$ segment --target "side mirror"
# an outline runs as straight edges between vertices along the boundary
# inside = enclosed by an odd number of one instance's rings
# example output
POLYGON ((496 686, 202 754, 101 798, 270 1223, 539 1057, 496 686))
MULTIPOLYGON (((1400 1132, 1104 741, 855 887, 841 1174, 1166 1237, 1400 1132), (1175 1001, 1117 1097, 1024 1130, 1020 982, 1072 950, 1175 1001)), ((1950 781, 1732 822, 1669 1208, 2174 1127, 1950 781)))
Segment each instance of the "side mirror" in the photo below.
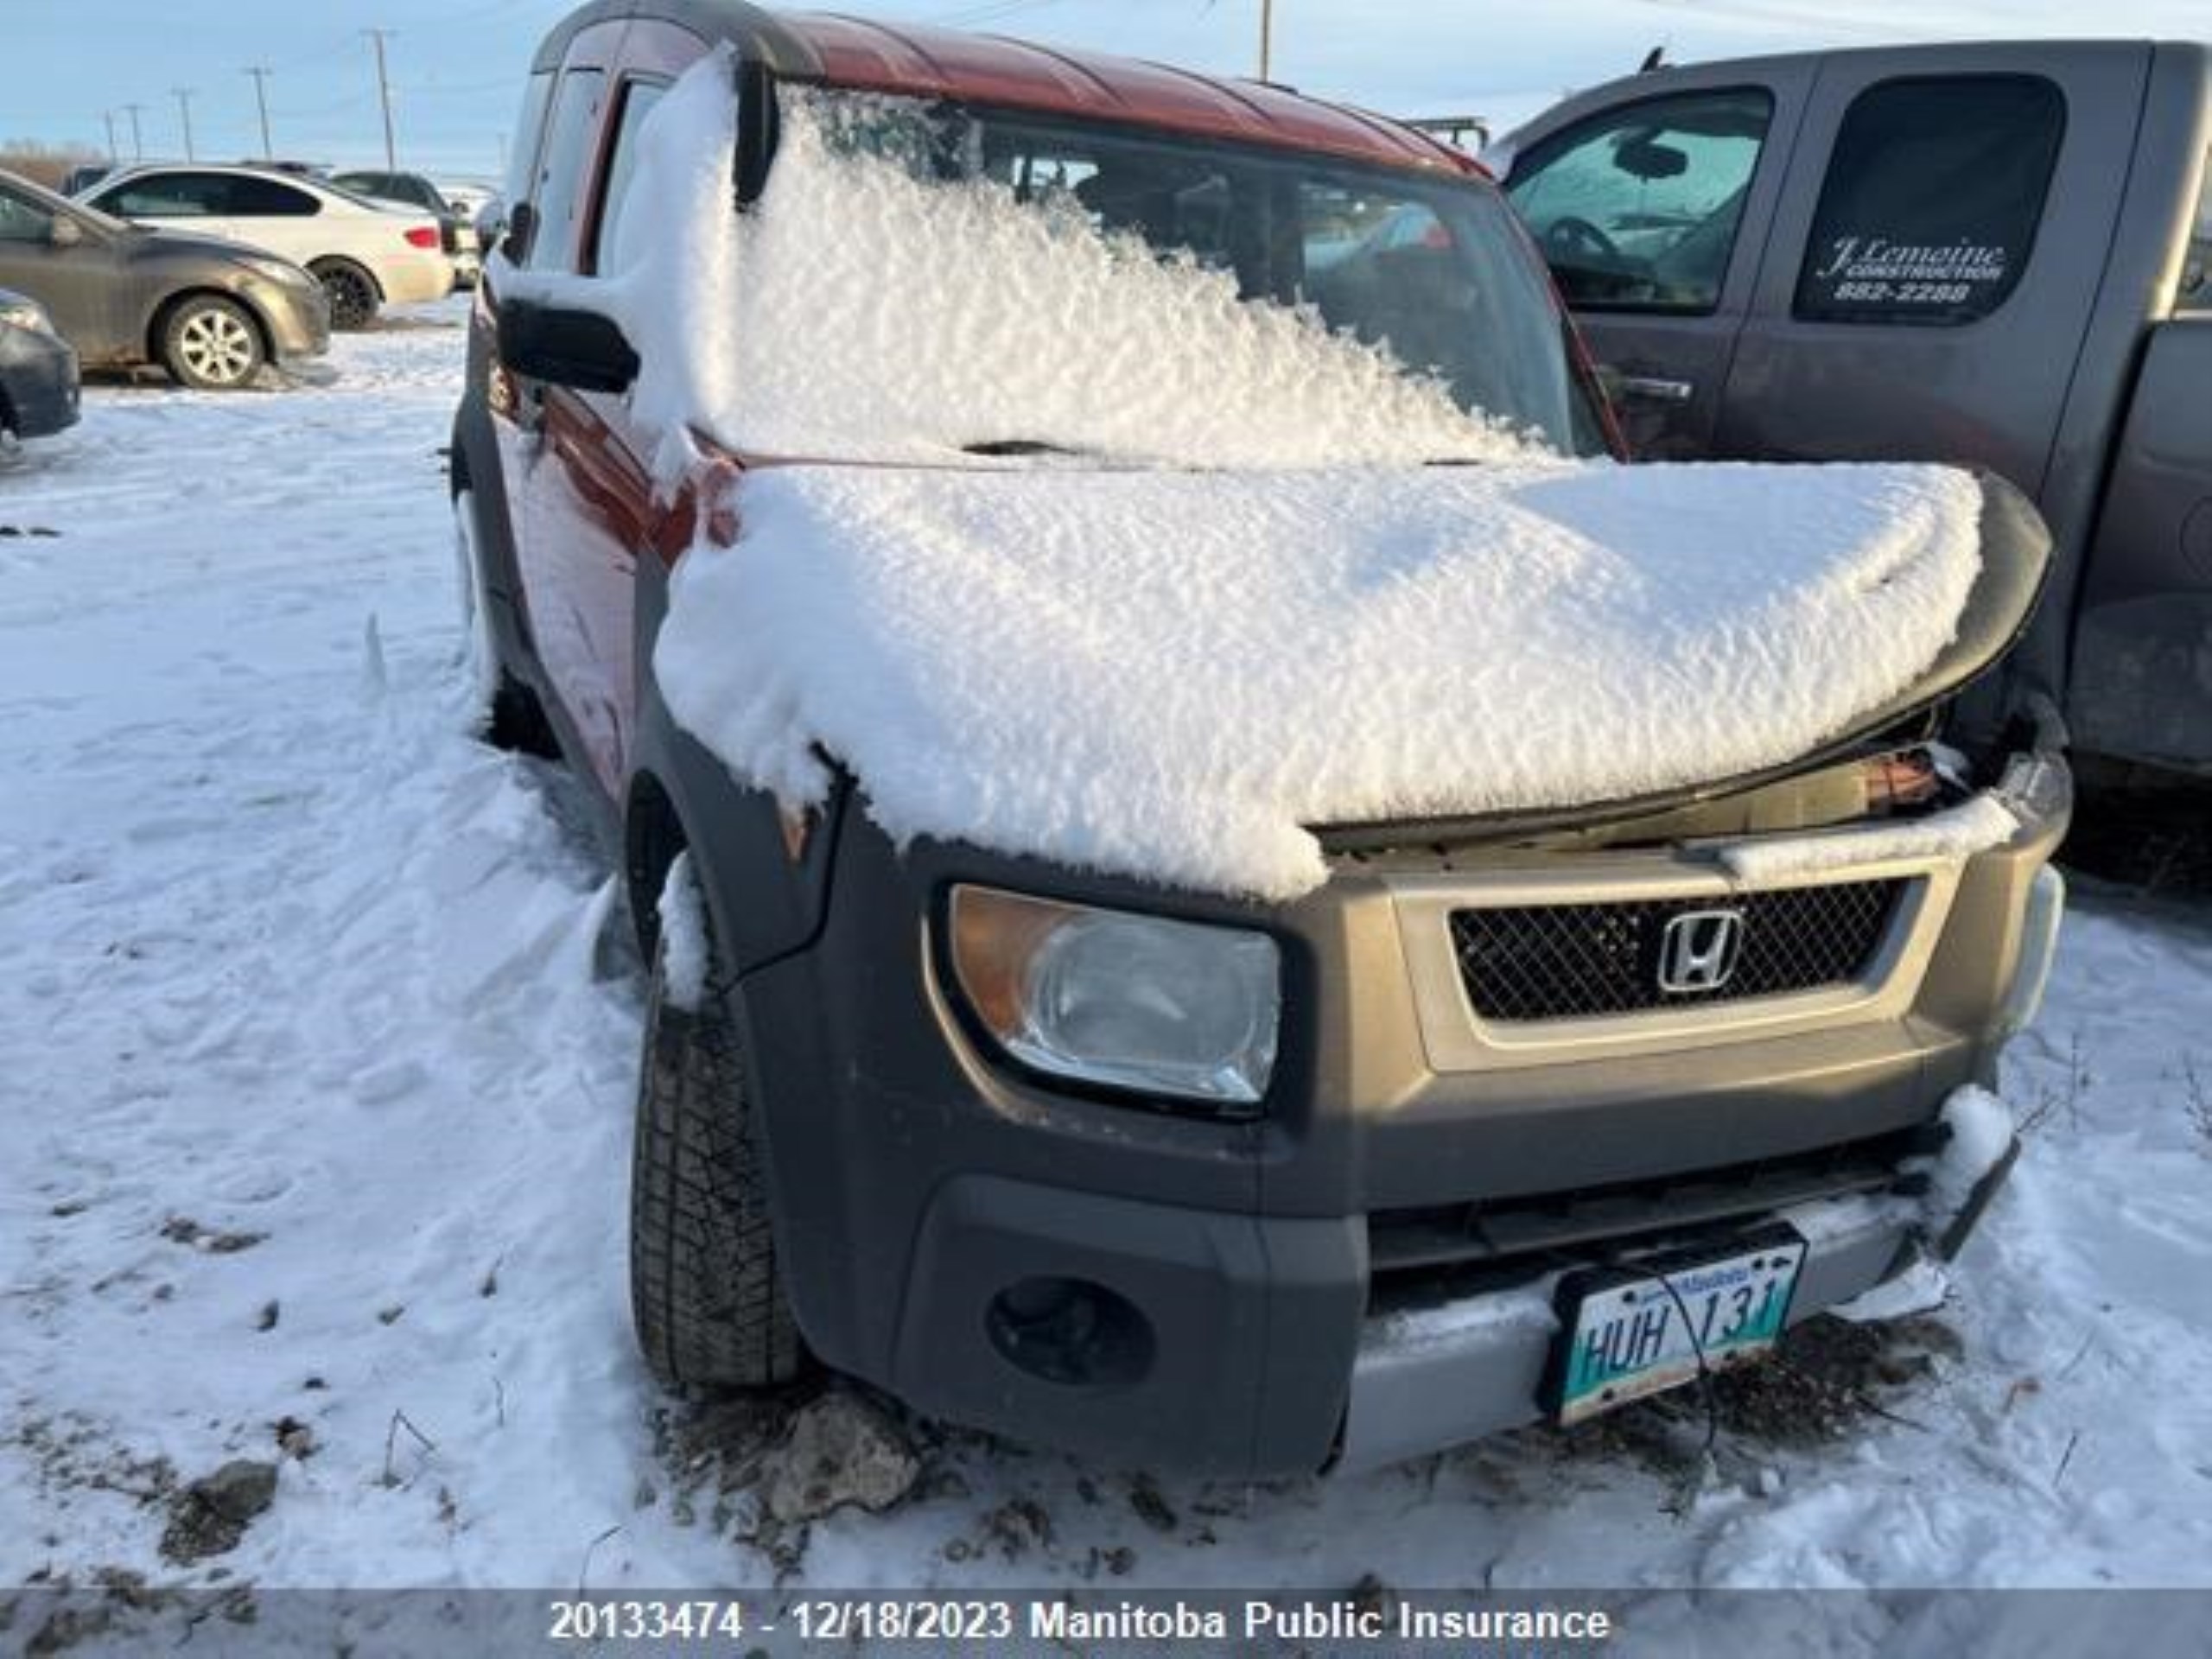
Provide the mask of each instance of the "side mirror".
POLYGON ((56 214, 52 220, 49 233, 49 242, 54 247, 66 249, 78 246, 85 239, 82 229, 73 219, 65 214, 56 214))
POLYGON ((582 309, 545 307, 524 300, 501 301, 496 310, 498 353, 502 365, 515 375, 582 391, 619 393, 627 391, 640 367, 637 353, 614 321, 597 313, 582 309))
POLYGON ((537 218, 531 203, 523 201, 513 204, 504 221, 499 251, 509 264, 519 267, 526 264, 537 218))

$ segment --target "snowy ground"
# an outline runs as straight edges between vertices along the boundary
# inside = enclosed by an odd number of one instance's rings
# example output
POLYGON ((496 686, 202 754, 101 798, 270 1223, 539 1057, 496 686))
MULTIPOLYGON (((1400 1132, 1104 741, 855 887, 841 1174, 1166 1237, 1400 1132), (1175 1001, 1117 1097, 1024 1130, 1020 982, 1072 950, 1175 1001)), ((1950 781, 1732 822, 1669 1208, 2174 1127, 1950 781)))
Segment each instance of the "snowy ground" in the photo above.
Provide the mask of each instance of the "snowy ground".
POLYGON ((596 946, 610 892, 557 771, 493 754, 467 736, 441 455, 459 372, 461 310, 448 304, 337 344, 331 385, 224 399, 151 387, 93 389, 82 427, 0 472, 0 1585, 118 1568, 172 1582, 625 1586, 797 1582, 1349 1586, 1370 1572, 1396 1586, 2212 1584, 2212 903, 2082 893, 2043 1025, 2017 1049, 2005 1093, 2030 1124, 2028 1155, 1939 1315, 1869 1338, 1832 1326, 1731 1397, 1713 1479, 1696 1486, 1700 1417, 1681 1398, 1567 1434, 1535 1431, 1363 1479, 1202 1487, 920 1430, 928 1470, 920 1497, 887 1517, 843 1511, 801 1535, 762 1535, 746 1473, 779 1434, 786 1406, 690 1415, 655 1395, 627 1339, 620 1237, 639 985, 620 952, 596 946), (183 1569, 159 1554, 172 1487, 237 1456, 276 1459, 279 1426, 294 1430, 274 1503, 232 1554, 183 1569))

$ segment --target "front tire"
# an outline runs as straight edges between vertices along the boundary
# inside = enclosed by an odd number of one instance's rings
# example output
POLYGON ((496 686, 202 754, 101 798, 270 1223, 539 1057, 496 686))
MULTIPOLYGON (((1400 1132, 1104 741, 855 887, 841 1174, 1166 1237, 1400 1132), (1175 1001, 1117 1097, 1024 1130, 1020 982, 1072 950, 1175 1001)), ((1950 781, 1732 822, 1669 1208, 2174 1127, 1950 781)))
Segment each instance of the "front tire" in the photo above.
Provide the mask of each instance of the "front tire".
POLYGON ((363 268, 344 260, 331 259, 313 263, 308 268, 321 283, 329 304, 331 327, 340 331, 356 331, 366 328, 376 316, 382 299, 373 278, 363 268))
POLYGON ((162 359, 171 376, 184 386, 200 391, 234 391, 253 384, 265 359, 257 327, 250 314, 236 302, 213 296, 195 296, 179 303, 168 317, 162 331, 162 359))
POLYGON ((637 1338, 653 1375, 669 1387, 765 1388, 789 1382, 800 1372, 805 1352, 785 1292, 774 1243, 756 1109, 741 1035, 724 995, 710 974, 695 1009, 681 1008, 671 996, 665 941, 656 952, 636 1110, 630 1228, 632 1306, 637 1338))

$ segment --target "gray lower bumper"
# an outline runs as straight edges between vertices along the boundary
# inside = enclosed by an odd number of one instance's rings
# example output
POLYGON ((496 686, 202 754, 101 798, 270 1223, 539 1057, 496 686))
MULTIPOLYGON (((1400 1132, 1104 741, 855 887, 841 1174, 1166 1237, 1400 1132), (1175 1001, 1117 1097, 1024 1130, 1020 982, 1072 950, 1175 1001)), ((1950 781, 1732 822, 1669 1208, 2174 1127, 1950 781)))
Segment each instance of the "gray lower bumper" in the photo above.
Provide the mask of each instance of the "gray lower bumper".
MULTIPOLYGON (((1365 1321, 1357 1351, 1338 1469, 1357 1471, 1414 1457, 1535 1421, 1541 1415, 1540 1389, 1560 1326, 1552 1309, 1555 1274, 1509 1289, 1365 1321)), ((1849 1300, 1878 1284, 1905 1262, 1922 1218, 1918 1206, 1907 1199, 1847 1198, 1800 1206, 1783 1213, 1807 1237, 1808 1248, 1792 1306, 1791 1322, 1849 1300)))

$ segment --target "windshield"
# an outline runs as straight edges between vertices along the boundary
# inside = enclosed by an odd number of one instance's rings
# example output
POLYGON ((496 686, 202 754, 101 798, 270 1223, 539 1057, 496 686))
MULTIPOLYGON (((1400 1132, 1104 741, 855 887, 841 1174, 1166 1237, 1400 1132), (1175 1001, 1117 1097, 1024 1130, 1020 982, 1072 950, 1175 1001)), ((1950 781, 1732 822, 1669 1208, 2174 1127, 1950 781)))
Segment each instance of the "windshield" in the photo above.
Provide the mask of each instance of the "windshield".
MULTIPOLYGON (((1414 376, 1435 379, 1460 408, 1530 432, 1562 454, 1601 454, 1603 433, 1573 364, 1543 265, 1526 249, 1498 193, 1466 179, 1336 162, 1327 157, 1000 111, 838 93, 822 101, 841 106, 830 130, 835 147, 891 161, 918 178, 997 183, 1020 202, 1060 219, 1080 214, 1101 237, 1131 232, 1166 262, 1191 264, 1232 276, 1243 302, 1307 312, 1332 329, 1385 350, 1414 376)), ((1114 339, 1075 339, 1070 346, 1119 350, 1114 339)))

